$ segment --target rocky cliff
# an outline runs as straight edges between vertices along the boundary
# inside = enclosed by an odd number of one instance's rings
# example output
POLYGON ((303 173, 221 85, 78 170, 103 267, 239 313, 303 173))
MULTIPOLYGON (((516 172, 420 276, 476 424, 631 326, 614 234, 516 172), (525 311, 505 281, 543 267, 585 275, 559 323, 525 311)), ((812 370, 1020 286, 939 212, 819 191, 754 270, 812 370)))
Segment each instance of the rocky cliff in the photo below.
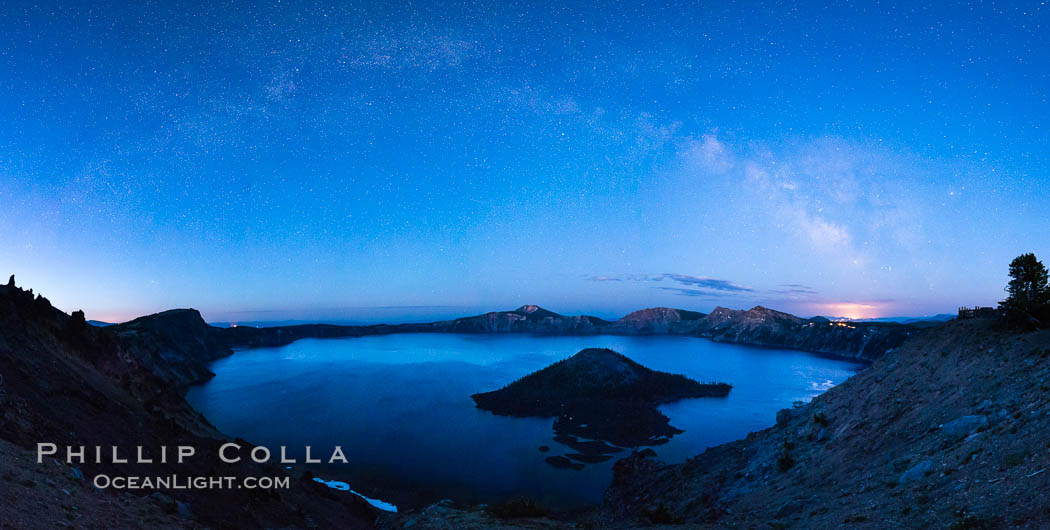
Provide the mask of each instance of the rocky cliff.
POLYGON ((179 387, 183 387, 210 379, 214 375, 206 368, 209 362, 233 354, 232 349, 214 333, 214 328, 206 324, 199 312, 193 309, 175 309, 152 315, 141 317, 126 323, 106 327, 105 334, 115 334, 133 355, 140 367, 151 372, 156 376, 179 387))

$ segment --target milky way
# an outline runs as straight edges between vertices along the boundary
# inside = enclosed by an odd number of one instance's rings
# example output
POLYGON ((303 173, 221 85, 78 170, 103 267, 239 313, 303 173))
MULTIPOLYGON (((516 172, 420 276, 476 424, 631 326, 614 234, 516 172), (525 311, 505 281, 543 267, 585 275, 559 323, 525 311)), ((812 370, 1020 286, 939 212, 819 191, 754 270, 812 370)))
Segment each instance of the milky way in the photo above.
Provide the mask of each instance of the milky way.
POLYGON ((806 315, 846 311, 858 316, 937 313, 999 300, 1009 259, 1029 250, 1050 258, 1048 152, 1048 7, 1039 3, 950 9, 910 2, 824 7, 822 2, 531 5, 527 3, 270 2, 263 4, 185 2, 6 4, 0 15, 0 232, 4 234, 0 268, 68 310, 85 308, 90 318, 117 320, 174 306, 196 306, 211 320, 367 318, 400 319, 455 315, 536 303, 561 312, 616 316, 639 307, 665 305, 701 310, 762 304, 806 315))

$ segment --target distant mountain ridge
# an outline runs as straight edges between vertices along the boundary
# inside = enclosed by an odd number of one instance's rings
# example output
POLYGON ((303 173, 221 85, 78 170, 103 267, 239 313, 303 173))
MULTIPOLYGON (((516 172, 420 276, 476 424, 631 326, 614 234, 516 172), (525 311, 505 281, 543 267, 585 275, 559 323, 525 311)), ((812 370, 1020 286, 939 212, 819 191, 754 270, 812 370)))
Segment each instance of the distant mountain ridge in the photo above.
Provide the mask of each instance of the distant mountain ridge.
POLYGON ((589 315, 567 316, 534 305, 525 305, 510 311, 497 311, 469 317, 426 323, 356 326, 313 324, 259 328, 243 326, 227 328, 214 328, 213 332, 222 343, 232 348, 269 347, 283 345, 304 338, 329 338, 398 333, 436 332, 441 333, 527 333, 545 335, 673 335, 705 337, 717 341, 804 350, 871 361, 898 345, 920 327, 904 324, 876 322, 833 322, 825 318, 806 319, 760 306, 747 310, 734 310, 718 307, 709 314, 675 308, 659 307, 637 310, 613 322, 589 315))
POLYGON ((939 314, 922 316, 900 316, 894 317, 860 318, 840 317, 822 316, 813 318, 824 318, 834 321, 865 322, 898 323, 905 324, 938 323, 945 322, 956 318, 957 314, 944 313, 939 314))
POLYGON ((126 336, 133 336, 144 327, 154 327, 151 337, 167 337, 165 347, 169 350, 178 345, 178 353, 165 367, 180 372, 176 378, 189 383, 211 377, 205 365, 217 356, 228 355, 232 349, 281 346, 304 338, 339 338, 400 333, 519 333, 543 335, 671 335, 703 337, 714 341, 801 350, 871 361, 900 344, 910 335, 933 324, 925 322, 906 323, 870 321, 834 321, 824 317, 804 318, 761 306, 739 311, 718 306, 709 314, 677 308, 656 307, 639 310, 612 321, 589 315, 566 316, 536 305, 524 305, 515 309, 427 323, 356 325, 309 324, 263 327, 244 326, 220 327, 206 325, 195 310, 172 310, 106 327, 126 336), (173 321, 172 314, 194 321, 193 329, 208 329, 206 334, 164 333, 173 321))

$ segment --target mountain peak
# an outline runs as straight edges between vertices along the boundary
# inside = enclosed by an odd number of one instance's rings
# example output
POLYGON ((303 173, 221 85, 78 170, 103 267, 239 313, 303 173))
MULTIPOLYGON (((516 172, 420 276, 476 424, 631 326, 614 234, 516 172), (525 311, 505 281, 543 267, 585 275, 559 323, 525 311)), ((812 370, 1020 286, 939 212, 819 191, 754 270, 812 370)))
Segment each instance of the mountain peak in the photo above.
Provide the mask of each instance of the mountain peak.
POLYGON ((511 312, 514 313, 535 318, 545 318, 547 317, 560 318, 562 315, 556 313, 545 309, 537 305, 526 304, 511 312))
POLYGON ((666 307, 654 307, 635 311, 619 319, 624 322, 641 321, 672 321, 677 322, 691 320, 698 320, 706 315, 698 312, 666 307))

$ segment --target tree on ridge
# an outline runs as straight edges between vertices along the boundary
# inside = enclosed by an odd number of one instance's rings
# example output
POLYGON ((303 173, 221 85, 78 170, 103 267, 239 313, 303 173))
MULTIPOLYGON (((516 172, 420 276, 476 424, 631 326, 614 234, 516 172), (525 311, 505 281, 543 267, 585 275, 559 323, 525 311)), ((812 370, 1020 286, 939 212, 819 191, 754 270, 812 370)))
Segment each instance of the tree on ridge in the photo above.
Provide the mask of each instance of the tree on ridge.
POLYGON ((1017 257, 1010 263, 1009 274, 1011 279, 1006 288, 1008 295, 999 305, 1009 323, 1027 327, 1050 323, 1050 286, 1048 286, 1048 270, 1036 257, 1033 253, 1026 253, 1017 257))

